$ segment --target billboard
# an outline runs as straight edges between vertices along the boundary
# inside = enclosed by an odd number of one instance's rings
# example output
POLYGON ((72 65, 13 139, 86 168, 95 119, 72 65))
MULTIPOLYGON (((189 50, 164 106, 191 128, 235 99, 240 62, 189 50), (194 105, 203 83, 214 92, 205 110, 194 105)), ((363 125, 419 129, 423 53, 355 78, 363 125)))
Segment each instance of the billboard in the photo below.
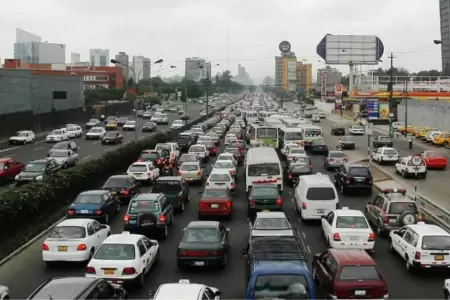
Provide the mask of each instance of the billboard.
POLYGON ((287 41, 282 41, 279 45, 279 49, 282 53, 286 53, 290 52, 291 48, 291 44, 287 41))
POLYGON ((371 35, 335 35, 327 34, 317 46, 317 54, 326 61, 326 64, 345 65, 355 64, 358 65, 375 65, 378 63, 384 52, 384 45, 378 37, 371 35))
POLYGON ((336 98, 340 98, 342 95, 343 88, 342 84, 338 83, 340 84, 335 84, 335 96, 336 98))
POLYGON ((327 95, 326 86, 327 88, 327 72, 324 72, 324 70, 321 74, 321 80, 320 84, 321 92, 321 99, 322 101, 326 101, 327 95))

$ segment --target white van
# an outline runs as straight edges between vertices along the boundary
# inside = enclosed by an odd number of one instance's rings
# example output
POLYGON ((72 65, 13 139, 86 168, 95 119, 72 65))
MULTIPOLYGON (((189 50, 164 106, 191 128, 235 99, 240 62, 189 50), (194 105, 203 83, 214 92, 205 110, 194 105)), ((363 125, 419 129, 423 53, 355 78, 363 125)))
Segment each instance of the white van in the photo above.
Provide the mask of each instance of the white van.
POLYGON ((280 160, 278 155, 275 149, 271 147, 254 147, 256 148, 251 148, 247 151, 245 164, 246 172, 246 191, 248 192, 252 187, 255 181, 259 183, 263 182, 274 183, 276 182, 279 189, 283 191, 283 173, 280 160))
POLYGON ((338 195, 335 187, 329 176, 321 173, 316 173, 316 174, 300 176, 300 179, 295 189, 295 199, 296 207, 302 221, 305 220, 316 220, 321 219, 322 216, 326 216, 330 212, 340 207, 338 195))

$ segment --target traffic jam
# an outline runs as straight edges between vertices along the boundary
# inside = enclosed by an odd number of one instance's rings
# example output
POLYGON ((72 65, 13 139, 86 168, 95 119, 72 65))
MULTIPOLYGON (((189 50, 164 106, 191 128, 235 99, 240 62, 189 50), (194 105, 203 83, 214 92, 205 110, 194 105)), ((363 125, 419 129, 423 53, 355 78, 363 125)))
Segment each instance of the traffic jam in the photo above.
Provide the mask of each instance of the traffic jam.
MULTIPOLYGON (((348 128, 338 125, 320 127, 326 115, 305 104, 293 109, 281 107, 272 95, 254 92, 186 131, 179 133, 173 141, 159 144, 142 152, 124 173, 111 175, 98 190, 82 191, 67 209, 66 218, 57 224, 43 241, 40 249, 42 262, 49 270, 71 268, 83 268, 84 276, 60 276, 44 280, 27 299, 115 299, 142 298, 158 300, 167 299, 356 299, 393 299, 390 288, 395 288, 397 298, 407 298, 401 291, 411 286, 399 287, 379 264, 380 256, 394 256, 402 277, 424 278, 437 272, 447 272, 450 265, 450 234, 438 226, 424 222, 415 201, 406 194, 406 190, 393 188, 374 193, 372 172, 366 164, 351 162, 348 154, 356 148, 353 136, 364 134, 356 124, 348 128), (149 291, 149 285, 159 271, 173 262, 177 279, 165 280, 149 291), (223 277, 227 287, 210 285, 208 279, 231 268, 232 272, 223 277), (328 145, 323 138, 325 129, 339 139, 337 145, 328 145), (245 285, 239 292, 234 291, 234 280, 245 285), (387 245, 381 251, 377 244, 387 245), (235 269, 236 262, 243 264, 235 269)), ((373 143, 376 148, 371 159, 380 164, 392 164, 402 177, 424 177, 433 164, 433 152, 409 157, 399 157, 391 137, 378 137, 373 143)), ((440 281, 439 296, 450 300, 450 279, 440 281)), ((0 287, 0 295, 8 295, 8 286, 0 287)))

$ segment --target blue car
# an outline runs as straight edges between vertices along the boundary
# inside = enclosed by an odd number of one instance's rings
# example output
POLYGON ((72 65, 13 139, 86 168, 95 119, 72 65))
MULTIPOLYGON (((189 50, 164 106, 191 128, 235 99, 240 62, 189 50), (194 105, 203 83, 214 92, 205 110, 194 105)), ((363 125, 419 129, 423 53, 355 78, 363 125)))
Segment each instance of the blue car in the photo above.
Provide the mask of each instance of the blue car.
POLYGON ((80 193, 75 200, 70 206, 67 212, 67 218, 86 218, 93 219, 97 220, 102 223, 108 224, 111 218, 120 212, 120 201, 118 197, 114 195, 112 195, 110 191, 106 190, 93 190, 80 193))

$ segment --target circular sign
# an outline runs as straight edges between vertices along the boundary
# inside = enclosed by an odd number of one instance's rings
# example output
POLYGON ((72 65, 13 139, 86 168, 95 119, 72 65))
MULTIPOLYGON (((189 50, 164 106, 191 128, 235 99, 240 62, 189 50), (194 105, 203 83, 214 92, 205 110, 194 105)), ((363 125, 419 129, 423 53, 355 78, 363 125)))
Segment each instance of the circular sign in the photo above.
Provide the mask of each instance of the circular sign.
POLYGON ((415 166, 418 166, 422 164, 422 160, 421 156, 415 155, 417 156, 413 156, 411 159, 411 163, 415 166))
POLYGON ((279 45, 279 50, 283 53, 285 53, 290 52, 291 48, 291 44, 287 41, 282 41, 279 45))

